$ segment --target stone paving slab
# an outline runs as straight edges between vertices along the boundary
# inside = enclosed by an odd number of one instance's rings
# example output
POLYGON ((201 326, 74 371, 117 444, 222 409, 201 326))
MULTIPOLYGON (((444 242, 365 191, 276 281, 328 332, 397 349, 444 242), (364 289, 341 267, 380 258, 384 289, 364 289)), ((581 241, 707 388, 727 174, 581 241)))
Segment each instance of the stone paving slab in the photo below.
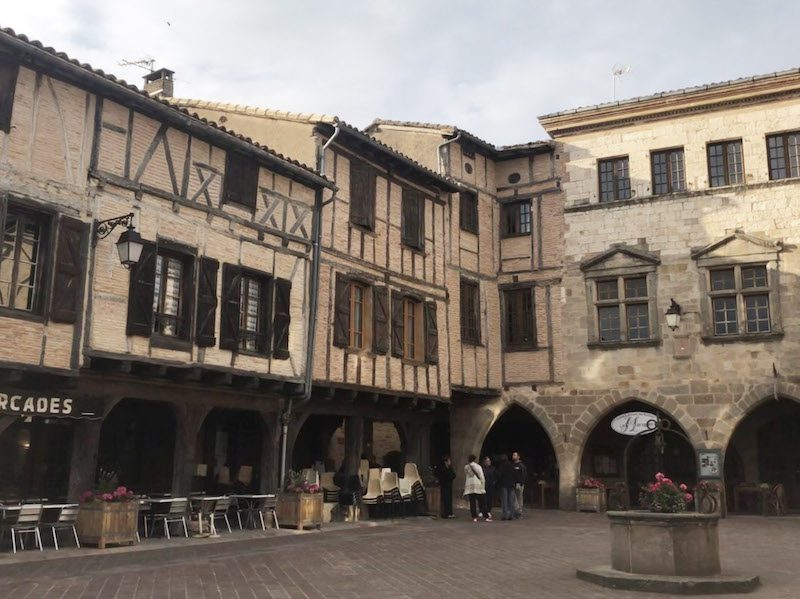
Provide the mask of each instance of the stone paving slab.
MULTIPOLYGON (((608 522, 604 515, 529 510, 522 521, 473 524, 466 516, 453 521, 410 519, 386 526, 350 528, 330 532, 276 535, 217 543, 190 542, 178 546, 103 555, 76 555, 56 560, 30 560, 12 563, 0 559, 0 598, 27 599, 102 599, 309 598, 340 599, 361 598, 401 599, 416 598, 528 598, 633 599, 662 598, 666 595, 607 589, 576 579, 575 570, 609 563, 608 522)), ((800 518, 737 517, 725 520, 720 524, 723 570, 745 571, 760 575, 762 585, 749 595, 720 595, 716 597, 797 598, 800 566, 800 518)))

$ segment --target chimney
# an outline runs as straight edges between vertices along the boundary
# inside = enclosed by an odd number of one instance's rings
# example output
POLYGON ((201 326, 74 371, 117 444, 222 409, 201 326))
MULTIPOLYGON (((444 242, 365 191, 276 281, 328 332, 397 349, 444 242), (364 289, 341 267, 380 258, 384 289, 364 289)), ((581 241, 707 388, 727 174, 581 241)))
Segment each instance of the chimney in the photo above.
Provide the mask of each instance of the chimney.
POLYGON ((154 97, 164 97, 169 98, 173 97, 173 77, 174 71, 165 68, 161 68, 144 76, 144 90, 150 95, 154 97))

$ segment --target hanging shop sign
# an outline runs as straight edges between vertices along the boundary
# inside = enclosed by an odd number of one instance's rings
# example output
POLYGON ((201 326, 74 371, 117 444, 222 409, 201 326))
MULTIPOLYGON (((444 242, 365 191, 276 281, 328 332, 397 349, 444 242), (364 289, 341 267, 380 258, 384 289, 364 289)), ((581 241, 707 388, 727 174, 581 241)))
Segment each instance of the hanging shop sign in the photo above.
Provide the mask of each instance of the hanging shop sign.
POLYGON ((23 416, 56 417, 85 418, 102 418, 102 406, 100 401, 78 397, 73 398, 66 395, 32 395, 28 393, 8 392, 0 392, 0 413, 23 416))
POLYGON ((619 415, 612 420, 611 427, 617 433, 628 436, 634 436, 651 433, 656 430, 658 423, 658 416, 654 414, 645 412, 628 412, 619 415))

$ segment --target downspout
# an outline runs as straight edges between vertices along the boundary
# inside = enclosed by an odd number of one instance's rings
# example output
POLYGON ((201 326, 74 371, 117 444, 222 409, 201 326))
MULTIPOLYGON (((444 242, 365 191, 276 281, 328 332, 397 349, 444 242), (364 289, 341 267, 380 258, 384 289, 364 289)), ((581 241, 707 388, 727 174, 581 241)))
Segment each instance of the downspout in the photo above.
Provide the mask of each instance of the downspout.
MULTIPOLYGON (((302 397, 297 405, 303 405, 310 400, 312 392, 313 364, 318 298, 320 266, 322 210, 333 198, 323 202, 323 188, 319 188, 315 194, 315 208, 313 213, 312 234, 312 258, 309 294, 310 301, 305 362, 305 379, 302 392, 295 395, 290 395, 282 417, 282 432, 280 474, 279 485, 282 486, 286 475, 286 468, 288 433, 288 427, 291 420, 294 401, 295 397, 302 397)), ((335 122, 333 134, 322 147, 317 159, 317 172, 324 177, 325 169, 325 152, 333 142, 340 132, 339 123, 335 122)))
POLYGON ((452 139, 446 141, 441 144, 437 147, 438 171, 440 175, 445 175, 444 170, 444 166, 442 158, 442 149, 446 146, 460 139, 461 137, 461 132, 459 131, 457 135, 452 139))

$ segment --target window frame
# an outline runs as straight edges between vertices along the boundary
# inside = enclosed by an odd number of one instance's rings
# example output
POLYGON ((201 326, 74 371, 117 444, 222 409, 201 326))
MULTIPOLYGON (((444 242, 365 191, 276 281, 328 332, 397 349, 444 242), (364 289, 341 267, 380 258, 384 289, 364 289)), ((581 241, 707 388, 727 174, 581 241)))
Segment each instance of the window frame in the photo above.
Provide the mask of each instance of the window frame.
MULTIPOLYGON (((190 248, 181 246, 159 238, 155 245, 154 269, 155 277, 158 277, 158 262, 160 257, 177 260, 181 263, 181 277, 179 285, 179 302, 178 313, 175 317, 157 312, 156 303, 163 305, 163 298, 157 297, 157 282, 154 277, 151 340, 183 341, 189 342, 193 340, 195 296, 197 292, 195 278, 195 267, 196 253, 190 248), (173 335, 162 332, 160 322, 163 317, 175 319, 177 332, 173 335)), ((162 271, 161 292, 167 273, 162 271)))
POLYGON ((481 345, 480 293, 480 286, 478 281, 460 278, 460 321, 461 343, 471 345, 481 345), (472 295, 471 306, 467 300, 468 295, 472 295))
POLYGON ((777 333, 775 326, 772 278, 775 276, 766 262, 748 262, 746 263, 731 263, 727 265, 718 265, 707 268, 704 274, 708 308, 710 315, 710 333, 716 339, 731 339, 767 336, 777 333), (767 296, 767 307, 769 319, 769 331, 750 331, 747 315, 747 298, 757 296, 767 296), (715 300, 733 298, 735 302, 736 326, 736 331, 729 333, 718 333, 716 315, 715 300), (751 268, 764 268, 766 279, 766 285, 757 287, 745 287, 743 283, 742 270, 751 268), (733 287, 714 291, 712 280, 714 273, 720 272, 733 270, 733 287))
POLYGON ((222 186, 222 204, 231 204, 255 213, 258 201, 260 170, 260 163, 253 158, 229 149, 226 153, 225 171, 222 186))
POLYGON ((418 298, 410 295, 406 295, 402 297, 403 313, 403 359, 416 364, 423 364, 425 361, 425 337, 424 308, 425 302, 418 298), (408 330, 409 317, 413 317, 413 331, 408 330), (412 341, 413 355, 409 354, 409 341, 412 341))
MULTIPOLYGON (((800 138, 800 130, 794 130, 768 134, 765 136, 765 140, 767 153, 767 162, 769 177, 769 181, 775 181, 788 179, 792 179, 800 177, 800 157, 798 160, 798 172, 795 176, 791 174, 791 165, 789 161, 789 146, 788 139, 791 135, 800 138), (773 176, 772 158, 771 154, 770 141, 778 138, 783 138, 782 148, 784 153, 784 168, 787 174, 782 177, 777 177, 773 176)), ((798 143, 800 146, 800 139, 798 143)), ((800 154, 800 150, 797 152, 800 154)))
POLYGON ((538 349, 538 337, 536 311, 535 284, 526 283, 506 286, 501 286, 502 308, 502 339, 503 351, 507 352, 526 351, 532 351, 538 349), (527 296, 529 298, 530 304, 528 339, 516 341, 511 339, 510 330, 519 330, 519 326, 512 322, 512 316, 524 311, 524 306, 519 309, 511 309, 512 298, 517 296, 522 297, 527 296))
POLYGON ((630 162, 629 155, 621 155, 597 160, 598 186, 598 199, 599 203, 608 203, 627 200, 633 197, 630 173, 630 162), (603 174, 602 169, 604 164, 610 164, 613 188, 613 197, 610 199, 604 199, 603 184, 603 174), (625 170, 628 176, 623 178, 617 176, 617 165, 624 161, 625 163, 625 170), (620 188, 620 183, 627 180, 627 194, 624 198, 620 188))
POLYGON ((502 203, 501 208, 501 220, 500 224, 501 228, 501 238, 510 238, 528 236, 532 234, 533 223, 532 208, 532 198, 516 199, 502 203), (526 205, 528 206, 527 216, 527 231, 522 231, 523 220, 520 208, 526 205), (513 223, 516 230, 512 230, 507 226, 510 222, 510 217, 513 217, 513 223))
POLYGON ((273 278, 266 274, 244 268, 242 267, 239 280, 240 290, 239 300, 238 353, 262 356, 271 354, 271 331, 274 308, 272 299, 267 297, 271 291, 270 280, 273 278), (259 287, 259 295, 257 307, 257 330, 253 334, 243 323, 247 313, 247 308, 244 290, 246 281, 254 281, 259 287), (255 336, 255 349, 246 347, 247 338, 255 336))
POLYGON ((353 352, 372 351, 373 327, 373 315, 372 302, 374 290, 372 285, 359 279, 350 279, 348 283, 348 300, 349 312, 348 345, 347 350, 353 352), (362 293, 361 298, 361 341, 360 346, 356 344, 354 339, 356 334, 355 327, 355 289, 360 289, 362 293))
POLYGON ((663 195, 675 193, 685 192, 687 188, 686 183, 685 148, 682 146, 677 147, 654 150, 650 152, 651 173, 651 187, 653 195, 663 195), (666 157, 665 166, 666 164, 666 191, 656 191, 656 185, 655 158, 662 155, 666 157), (674 188, 673 181, 673 168, 670 159, 670 155, 680 152, 682 167, 682 186, 679 188, 674 188))
POLYGON ((709 188, 717 188, 745 184, 746 178, 746 167, 744 159, 744 150, 742 137, 731 139, 707 142, 706 147, 707 170, 708 176, 708 184, 709 188), (715 185, 713 180, 710 149, 714 146, 722 146, 723 150, 722 154, 723 160, 724 183, 715 185), (733 144, 739 144, 740 150, 741 172, 741 181, 731 183, 731 176, 729 159, 728 146, 733 144))
POLYGON ((646 273, 632 272, 610 276, 600 276, 592 279, 594 283, 595 333, 597 343, 604 346, 624 344, 636 345, 653 341, 655 337, 654 323, 659 324, 653 318, 652 305, 657 301, 651 290, 651 280, 646 273), (648 338, 631 339, 629 332, 629 307, 647 305, 648 327, 648 338), (618 339, 602 340, 602 335, 600 311, 605 308, 612 308, 617 307, 618 339), (645 279, 646 296, 627 296, 627 280, 645 279), (599 289, 600 284, 614 282, 616 286, 616 298, 600 298, 599 289))
MULTIPOLYGON (((4 201, 0 196, 0 223, 2 227, 2 236, 0 244, 4 244, 6 223, 9 213, 14 213, 22 216, 27 220, 39 224, 39 241, 37 266, 39 270, 37 282, 33 290, 33 308, 29 310, 8 306, 0 305, 0 315, 28 320, 41 321, 47 317, 46 310, 50 300, 52 264, 55 250, 55 215, 51 212, 40 210, 9 198, 4 201)), ((22 238, 16 236, 12 272, 12 278, 8 291, 13 299, 15 295, 14 290, 19 272, 19 262, 18 257, 22 238)))
POLYGON ((478 192, 470 190, 464 190, 459 193, 459 209, 460 230, 475 234, 479 234, 479 207, 478 192), (470 198, 469 201, 465 201, 465 198, 470 198))

